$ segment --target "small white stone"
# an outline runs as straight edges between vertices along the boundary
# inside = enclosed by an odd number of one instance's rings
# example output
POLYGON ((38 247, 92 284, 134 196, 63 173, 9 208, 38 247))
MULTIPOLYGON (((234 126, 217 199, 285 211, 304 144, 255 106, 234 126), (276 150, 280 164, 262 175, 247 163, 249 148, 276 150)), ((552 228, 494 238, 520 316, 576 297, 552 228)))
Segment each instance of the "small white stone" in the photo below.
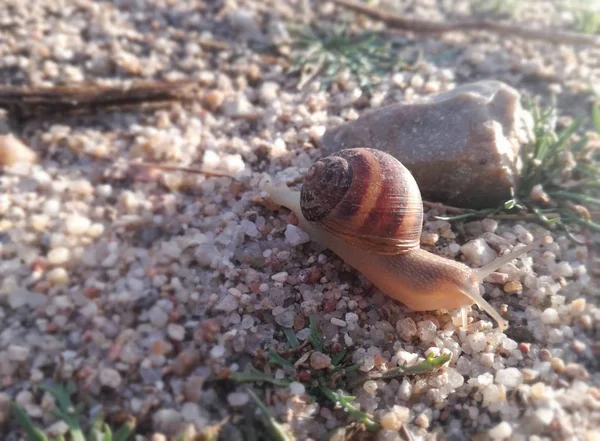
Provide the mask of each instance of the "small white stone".
POLYGON ((287 281, 288 277, 288 273, 286 272, 281 272, 277 273, 272 276, 271 277, 272 280, 283 283, 287 281))
POLYGON ((101 236, 104 233, 105 229, 104 225, 100 223, 93 223, 87 231, 87 235, 93 238, 97 238, 101 236))
POLYGON ((573 269, 570 264, 571 263, 564 261, 560 261, 555 267, 553 272, 555 277, 561 277, 568 278, 573 276, 573 269))
POLYGON ((53 438, 57 438, 64 435, 68 432, 69 428, 68 424, 62 420, 58 420, 60 421, 57 421, 51 425, 46 429, 46 433, 53 438))
POLYGON ((505 369, 501 369, 496 372, 495 378, 495 382, 503 385, 508 388, 514 388, 523 383, 523 375, 518 369, 513 367, 510 367, 505 369))
POLYGON ((10 345, 7 351, 8 359, 13 362, 26 362, 29 355, 30 350, 28 347, 17 345, 10 345))
POLYGON ((475 332, 475 333, 468 335, 467 339, 470 345, 471 349, 475 352, 483 352, 487 345, 486 337, 484 333, 480 332, 475 332))
POLYGON ((58 200, 54 199, 49 199, 43 204, 42 209, 44 213, 46 215, 51 217, 57 215, 60 211, 60 203, 58 200))
POLYGON ((66 230, 69 234, 73 235, 78 236, 85 234, 91 225, 91 221, 86 217, 79 215, 71 215, 67 217, 65 222, 66 230))
POLYGON ((289 387, 290 389, 290 393, 293 395, 303 395, 305 392, 305 387, 302 383, 298 382, 292 382, 289 387))
POLYGON ((246 219, 245 219, 241 221, 241 225, 243 230, 246 235, 253 238, 258 236, 259 232, 257 228, 255 223, 250 221, 246 219))
POLYGON ((249 399, 249 396, 245 393, 237 392, 233 392, 235 393, 231 393, 227 396, 227 400, 229 404, 233 407, 239 407, 243 406, 248 403, 249 399))
POLYGON ((497 256, 495 251, 491 248, 483 238, 478 238, 465 244, 460 248, 467 260, 478 267, 483 266, 495 260, 497 256))
POLYGON ((185 337, 185 329, 182 325, 172 323, 167 326, 167 334, 172 340, 179 341, 183 341, 185 337))
POLYGON ((49 264, 56 266, 62 265, 68 262, 70 258, 70 250, 64 247, 59 247, 53 249, 48 253, 47 258, 49 264))
POLYGON ((228 293, 214 308, 219 311, 223 311, 229 313, 234 311, 238 309, 239 303, 239 299, 233 295, 228 293))
POLYGON ((560 322, 560 318, 558 312, 553 308, 546 308, 543 312, 541 316, 541 321, 545 324, 550 325, 559 324, 560 322))
POLYGON ((161 308, 157 306, 153 306, 148 313, 149 320, 152 326, 157 329, 161 329, 167 326, 168 320, 168 314, 161 308))
POLYGON ((217 345, 212 348, 210 352, 210 356, 215 359, 222 357, 225 353, 225 348, 222 346, 217 345))
POLYGON ((370 394, 374 394, 377 391, 378 387, 376 382, 372 380, 368 380, 364 383, 363 388, 366 392, 370 394))
POLYGON ((331 320, 330 320, 333 325, 340 327, 344 327, 347 325, 346 322, 338 318, 334 317, 332 317, 331 320))
POLYGON ((47 278, 49 282, 56 285, 67 284, 69 283, 70 279, 69 275, 65 269, 60 267, 50 270, 47 274, 47 278))
POLYGON ((102 368, 99 373, 99 380, 101 385, 109 387, 113 389, 117 389, 122 382, 121 376, 117 370, 110 368, 102 368))
POLYGON ((299 228, 293 225, 289 224, 286 227, 285 234, 286 242, 293 246, 297 246, 306 243, 310 241, 310 236, 305 232, 299 228))
POLYGON ((503 421, 488 431, 488 434, 491 439, 495 441, 501 441, 505 440, 511 436, 513 430, 511 426, 507 421, 503 421))

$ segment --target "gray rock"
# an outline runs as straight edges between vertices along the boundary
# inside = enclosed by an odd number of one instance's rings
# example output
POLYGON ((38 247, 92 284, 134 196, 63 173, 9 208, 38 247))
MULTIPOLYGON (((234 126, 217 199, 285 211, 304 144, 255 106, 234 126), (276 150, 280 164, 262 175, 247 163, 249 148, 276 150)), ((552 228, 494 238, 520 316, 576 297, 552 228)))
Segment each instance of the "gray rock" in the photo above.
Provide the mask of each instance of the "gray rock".
POLYGON ((532 140, 532 116, 520 105, 520 94, 513 88, 499 81, 486 80, 460 86, 451 91, 423 98, 411 103, 400 103, 367 111, 357 119, 329 129, 323 137, 323 152, 328 155, 345 148, 369 147, 388 152, 400 160, 412 173, 419 185, 423 199, 457 206, 477 208, 497 206, 510 198, 510 188, 515 186, 522 166, 519 154, 520 146, 532 140))

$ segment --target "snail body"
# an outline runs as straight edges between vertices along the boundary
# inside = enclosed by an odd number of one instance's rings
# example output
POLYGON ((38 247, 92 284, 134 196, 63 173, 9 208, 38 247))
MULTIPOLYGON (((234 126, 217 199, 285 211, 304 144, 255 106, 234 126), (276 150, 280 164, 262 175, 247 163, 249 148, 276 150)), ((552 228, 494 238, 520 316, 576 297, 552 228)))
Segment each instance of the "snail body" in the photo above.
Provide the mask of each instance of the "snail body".
POLYGON ((299 225, 313 240, 330 249, 351 266, 359 271, 384 293, 416 311, 461 309, 462 321, 466 326, 468 308, 475 303, 493 317, 502 331, 509 325, 501 316, 480 294, 479 287, 485 277, 514 258, 537 247, 548 239, 542 238, 520 249, 498 258, 493 262, 479 269, 473 269, 462 263, 436 255, 420 248, 420 240, 423 218, 422 202, 418 185, 408 170, 391 155, 375 149, 359 148, 343 150, 317 161, 308 169, 301 192, 291 190, 285 186, 275 186, 268 180, 264 188, 273 201, 290 209, 297 216, 299 225))

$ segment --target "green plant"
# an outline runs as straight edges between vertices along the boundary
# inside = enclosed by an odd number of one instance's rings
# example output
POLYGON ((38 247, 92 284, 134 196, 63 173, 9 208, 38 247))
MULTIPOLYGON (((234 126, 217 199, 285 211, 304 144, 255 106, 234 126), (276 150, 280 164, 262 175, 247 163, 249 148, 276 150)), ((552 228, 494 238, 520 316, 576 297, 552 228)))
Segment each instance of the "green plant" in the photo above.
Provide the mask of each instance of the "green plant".
POLYGON ((596 105, 592 110, 592 122, 596 132, 580 133, 586 122, 586 118, 577 118, 560 131, 556 132, 557 116, 556 104, 554 100, 548 108, 541 108, 537 102, 530 101, 526 104, 532 114, 534 122, 534 141, 529 145, 523 147, 521 151, 523 167, 518 187, 513 191, 513 197, 500 207, 480 210, 456 210, 458 214, 451 216, 437 216, 438 219, 454 221, 478 217, 495 217, 503 219, 532 220, 551 230, 561 230, 574 241, 579 242, 573 235, 575 225, 596 232, 600 232, 600 225, 596 220, 598 216, 600 180, 600 168, 598 154, 590 143, 593 139, 598 144, 600 132, 600 111, 596 105))
MULTIPOLYGON (((303 383, 309 396, 316 400, 324 399, 341 408, 355 421, 369 431, 378 431, 380 426, 373 416, 359 410, 353 403, 355 397, 344 392, 360 385, 369 380, 386 380, 407 375, 425 374, 441 366, 450 360, 450 356, 446 354, 437 357, 430 355, 423 361, 414 366, 393 368, 384 373, 374 372, 366 374, 359 373, 359 364, 350 364, 344 348, 334 354, 330 354, 331 366, 327 369, 312 371, 309 376, 301 366, 306 362, 313 351, 323 352, 327 349, 317 326, 316 317, 311 316, 309 322, 310 334, 307 341, 311 343, 312 351, 307 344, 300 345, 295 336, 291 330, 283 330, 290 349, 278 353, 270 352, 266 359, 269 364, 286 368, 286 372, 292 372, 286 378, 276 379, 270 374, 262 372, 252 366, 247 373, 231 373, 230 379, 237 382, 263 383, 278 387, 287 387, 294 381, 303 383), (283 357, 282 353, 288 356, 302 353, 295 362, 283 357)), ((282 440, 290 440, 289 436, 281 425, 275 424, 275 420, 264 405, 253 392, 249 392, 267 417, 270 430, 276 432, 273 439, 282 440)))
POLYGON ((130 417, 120 428, 114 432, 109 425, 104 422, 104 417, 101 412, 97 414, 91 423, 86 437, 80 423, 81 406, 75 406, 71 401, 71 396, 75 391, 75 385, 71 382, 64 386, 42 387, 42 389, 47 391, 52 395, 55 400, 56 404, 52 411, 54 415, 66 423, 68 427, 68 433, 66 437, 60 436, 53 438, 49 438, 42 430, 35 426, 33 422, 24 410, 19 406, 13 403, 12 407, 17 421, 25 433, 29 441, 125 441, 132 435, 136 425, 136 418, 130 417))
POLYGON ((516 0, 475 0, 472 6, 475 11, 479 13, 490 14, 496 16, 506 16, 513 18, 517 16, 520 10, 523 5, 522 1, 516 0))
POLYGON ((389 41, 385 41, 378 35, 374 33, 352 34, 345 25, 325 29, 312 25, 302 28, 291 28, 294 39, 293 64, 293 71, 300 71, 300 81, 298 86, 299 90, 318 76, 323 88, 329 87, 335 77, 346 69, 356 78, 360 87, 369 91, 375 84, 380 82, 381 77, 400 65, 400 57, 389 41))
POLYGON ((574 27, 578 32, 589 34, 596 34, 600 33, 600 9, 589 4, 585 4, 580 7, 573 9, 574 27))

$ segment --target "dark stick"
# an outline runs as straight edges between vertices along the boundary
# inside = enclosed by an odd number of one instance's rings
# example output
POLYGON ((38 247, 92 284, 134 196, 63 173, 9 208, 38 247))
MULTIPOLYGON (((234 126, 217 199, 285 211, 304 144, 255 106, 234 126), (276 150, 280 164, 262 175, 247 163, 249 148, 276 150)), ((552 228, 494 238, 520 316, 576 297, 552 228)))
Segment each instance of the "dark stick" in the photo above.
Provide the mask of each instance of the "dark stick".
POLYGON ((436 22, 425 20, 408 18, 404 16, 387 12, 373 7, 366 6, 350 0, 332 0, 333 3, 376 20, 381 21, 393 28, 420 33, 444 33, 458 31, 487 31, 501 35, 518 37, 531 40, 541 40, 559 44, 580 44, 600 47, 600 37, 573 32, 554 30, 535 29, 525 25, 515 25, 489 20, 466 20, 451 22, 436 22))

